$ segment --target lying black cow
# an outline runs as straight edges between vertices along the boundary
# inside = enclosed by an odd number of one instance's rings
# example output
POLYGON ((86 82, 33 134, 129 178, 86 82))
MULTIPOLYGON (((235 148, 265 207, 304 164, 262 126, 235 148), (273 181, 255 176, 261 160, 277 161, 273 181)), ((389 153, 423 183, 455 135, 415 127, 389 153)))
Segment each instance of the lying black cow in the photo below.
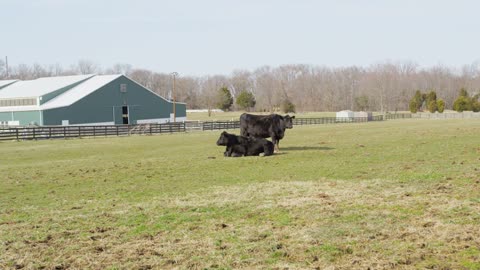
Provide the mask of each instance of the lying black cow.
POLYGON ((285 133, 285 129, 291 129, 293 126, 292 120, 296 116, 288 116, 290 115, 282 116, 277 114, 265 115, 253 115, 244 113, 240 117, 240 122, 241 136, 261 138, 266 138, 271 137, 273 143, 276 147, 276 150, 279 151, 279 141, 283 138, 285 133))
POLYGON ((225 131, 221 133, 220 137, 217 141, 217 145, 222 146, 226 146, 226 151, 224 152, 224 156, 232 157, 249 156, 257 156, 264 152, 264 156, 268 156, 273 155, 274 149, 273 143, 263 138, 258 138, 238 136, 228 133, 225 131))

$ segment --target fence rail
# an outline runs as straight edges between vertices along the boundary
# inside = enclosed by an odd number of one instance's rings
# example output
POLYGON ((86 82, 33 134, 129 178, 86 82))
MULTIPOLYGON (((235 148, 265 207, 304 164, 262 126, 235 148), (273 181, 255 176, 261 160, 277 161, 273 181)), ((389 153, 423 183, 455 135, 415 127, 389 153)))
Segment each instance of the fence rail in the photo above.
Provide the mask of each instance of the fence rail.
POLYGON ((0 128, 0 140, 37 140, 41 139, 70 138, 95 137, 108 136, 128 136, 134 134, 155 134, 170 133, 185 132, 186 130, 185 123, 179 123, 155 124, 127 125, 90 126, 63 126, 59 127, 55 126, 37 127, 5 128, 0 128))
POLYGON ((412 118, 412 114, 410 113, 401 113, 397 114, 386 114, 384 118, 385 118, 385 120, 402 119, 408 119, 412 118))
POLYGON ((234 129, 239 129, 240 127, 240 121, 209 121, 207 122, 203 122, 202 125, 202 130, 215 130, 234 129))

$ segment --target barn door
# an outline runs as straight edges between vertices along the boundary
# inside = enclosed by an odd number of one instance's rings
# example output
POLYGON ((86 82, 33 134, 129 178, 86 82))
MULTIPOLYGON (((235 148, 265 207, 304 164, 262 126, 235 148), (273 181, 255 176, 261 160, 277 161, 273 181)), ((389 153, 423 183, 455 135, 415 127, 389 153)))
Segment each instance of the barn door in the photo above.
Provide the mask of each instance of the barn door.
POLYGON ((129 124, 129 119, 128 106, 122 106, 122 114, 123 124, 129 124))

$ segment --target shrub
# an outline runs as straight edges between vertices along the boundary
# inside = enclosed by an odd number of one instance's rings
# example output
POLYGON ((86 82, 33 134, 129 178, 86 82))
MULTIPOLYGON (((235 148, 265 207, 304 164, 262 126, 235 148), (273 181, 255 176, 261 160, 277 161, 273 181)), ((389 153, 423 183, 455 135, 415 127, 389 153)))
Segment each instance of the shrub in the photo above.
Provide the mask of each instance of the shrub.
POLYGON ((477 112, 479 112, 480 110, 480 102, 477 100, 473 100, 472 103, 472 111, 477 112))
POLYGON ((410 104, 410 111, 413 113, 420 111, 426 98, 426 95, 421 93, 419 90, 417 90, 414 96, 415 97, 412 97, 410 104), (412 107, 411 107, 412 105, 416 106, 415 109, 412 107))
POLYGON ((355 103, 357 108, 362 111, 366 111, 368 109, 369 105, 369 100, 367 96, 363 95, 355 98, 355 103))
POLYGON ((223 87, 219 89, 217 96, 217 107, 221 109, 226 111, 230 109, 230 108, 233 103, 233 98, 230 92, 227 87, 223 87))
POLYGON ((437 97, 436 92, 432 90, 432 91, 429 92, 426 96, 426 102, 427 106, 433 101, 435 101, 436 103, 437 97))
POLYGON ((445 101, 442 99, 438 99, 437 102, 437 109, 439 113, 443 113, 445 108, 445 101))
POLYGON ((437 104, 436 100, 431 100, 428 104, 427 106, 430 113, 433 113, 437 111, 437 104))
POLYGON ((282 103, 282 104, 281 108, 283 112, 288 113, 295 113, 296 111, 295 105, 287 98, 282 103))
POLYGON ((453 105, 453 109, 458 112, 460 112, 472 110, 472 101, 469 97, 465 96, 459 96, 455 101, 453 105))
POLYGON ((254 107, 256 103, 255 97, 254 96, 251 92, 244 90, 238 96, 236 100, 236 104, 242 109, 248 110, 249 109, 254 107))
POLYGON ((416 113, 418 112, 418 108, 417 104, 415 100, 411 100, 409 104, 409 108, 411 113, 416 113))

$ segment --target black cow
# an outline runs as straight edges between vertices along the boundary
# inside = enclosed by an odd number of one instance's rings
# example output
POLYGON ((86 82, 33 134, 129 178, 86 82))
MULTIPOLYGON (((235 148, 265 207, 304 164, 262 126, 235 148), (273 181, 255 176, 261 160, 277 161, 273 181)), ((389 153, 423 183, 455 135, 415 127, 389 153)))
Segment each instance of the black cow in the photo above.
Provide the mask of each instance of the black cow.
POLYGON ((292 120, 296 116, 288 116, 290 115, 282 116, 277 114, 265 115, 253 115, 244 113, 240 117, 240 122, 241 136, 253 137, 260 138, 266 138, 271 137, 273 143, 276 147, 276 150, 279 151, 279 141, 283 138, 285 133, 285 129, 291 129, 293 126, 292 120))
POLYGON ((264 156, 268 156, 273 155, 274 149, 273 143, 265 139, 261 138, 253 138, 249 137, 237 136, 233 134, 230 134, 225 131, 221 133, 220 137, 217 141, 217 145, 222 146, 226 146, 226 151, 224 152, 224 156, 231 156, 235 157, 246 156, 257 156, 262 153, 264 153, 264 156))

